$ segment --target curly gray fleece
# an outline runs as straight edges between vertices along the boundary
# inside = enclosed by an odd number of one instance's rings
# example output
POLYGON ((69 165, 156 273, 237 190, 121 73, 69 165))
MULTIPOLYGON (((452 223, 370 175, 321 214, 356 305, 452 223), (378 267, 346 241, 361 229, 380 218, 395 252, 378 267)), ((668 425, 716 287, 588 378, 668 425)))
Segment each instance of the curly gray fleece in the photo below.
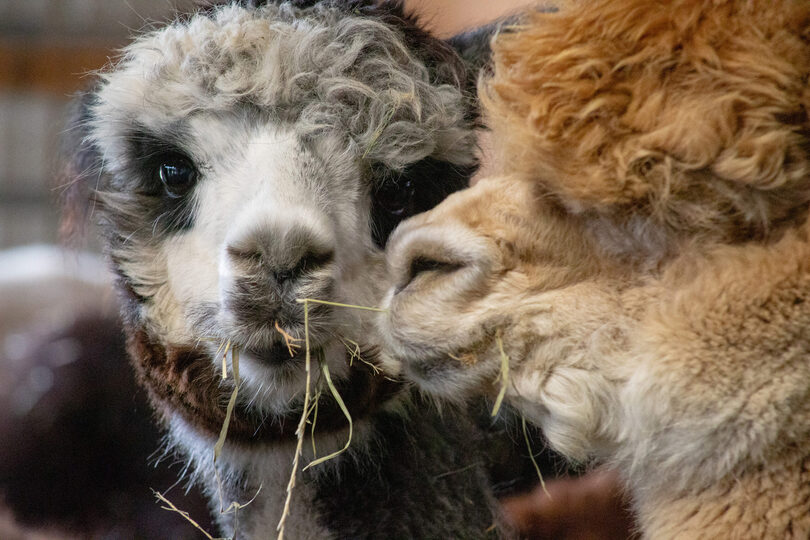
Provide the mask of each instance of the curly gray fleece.
POLYGON ((139 94, 138 121, 159 129, 201 111, 228 111, 243 103, 253 105, 293 125, 300 135, 309 136, 326 132, 340 135, 345 142, 343 151, 396 169, 429 156, 465 166, 473 162, 474 135, 468 121, 461 84, 436 84, 429 69, 408 50, 400 31, 373 18, 357 17, 326 4, 303 10, 284 4, 270 4, 254 10, 232 5, 217 8, 207 17, 195 17, 143 35, 125 49, 115 69, 101 77, 104 81, 92 112, 91 139, 98 141, 122 136, 132 110, 133 94, 139 94), (152 120, 144 117, 144 109, 156 113, 152 120))

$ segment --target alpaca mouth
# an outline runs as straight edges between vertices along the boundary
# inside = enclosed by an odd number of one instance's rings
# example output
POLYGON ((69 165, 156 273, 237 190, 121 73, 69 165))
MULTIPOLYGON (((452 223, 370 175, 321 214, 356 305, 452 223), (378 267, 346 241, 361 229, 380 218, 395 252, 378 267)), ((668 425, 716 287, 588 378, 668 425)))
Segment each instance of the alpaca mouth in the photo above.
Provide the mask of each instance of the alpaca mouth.
MULTIPOLYGON (((263 364, 275 367, 284 367, 299 363, 305 359, 306 353, 303 347, 288 347, 284 342, 278 342, 265 347, 250 347, 244 349, 244 353, 263 364)), ((315 347, 310 350, 311 356, 317 358, 324 350, 320 347, 315 347)))
POLYGON ((407 378, 423 385, 432 386, 432 382, 450 379, 456 374, 470 370, 480 364, 489 347, 493 346, 495 333, 487 333, 481 338, 471 344, 444 349, 428 348, 424 346, 415 350, 411 349, 407 354, 395 355, 395 357, 402 365, 407 378))
POLYGON ((452 366, 449 365, 445 358, 436 357, 431 359, 424 359, 416 360, 410 359, 403 362, 404 369, 408 379, 423 382, 431 381, 452 370, 452 366))

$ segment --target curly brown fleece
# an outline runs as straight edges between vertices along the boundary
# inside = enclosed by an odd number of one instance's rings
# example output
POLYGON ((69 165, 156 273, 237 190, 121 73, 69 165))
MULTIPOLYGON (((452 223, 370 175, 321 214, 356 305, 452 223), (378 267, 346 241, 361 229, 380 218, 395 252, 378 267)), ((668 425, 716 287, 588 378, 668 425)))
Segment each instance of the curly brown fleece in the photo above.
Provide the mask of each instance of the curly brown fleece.
POLYGON ((497 394, 503 353, 510 358, 506 399, 542 429, 552 447, 574 460, 599 459, 615 466, 627 483, 643 537, 657 539, 810 538, 810 121, 807 116, 810 72, 810 3, 791 0, 593 0, 565 8, 556 14, 531 13, 517 29, 494 39, 494 73, 480 84, 500 163, 501 176, 486 178, 400 226, 389 241, 387 259, 393 282, 381 318, 389 354, 402 362, 404 372, 425 390, 457 402, 476 393, 497 394))
POLYGON ((481 94, 503 158, 508 159, 511 169, 542 179, 566 197, 576 199, 581 207, 614 216, 640 211, 675 233, 703 234, 731 241, 764 236, 805 214, 810 188, 805 180, 810 168, 810 134, 808 78, 810 74, 810 3, 799 1, 744 0, 707 2, 702 0, 596 0, 576 4, 558 13, 533 12, 518 32, 502 34, 494 43, 494 77, 484 82, 481 94))

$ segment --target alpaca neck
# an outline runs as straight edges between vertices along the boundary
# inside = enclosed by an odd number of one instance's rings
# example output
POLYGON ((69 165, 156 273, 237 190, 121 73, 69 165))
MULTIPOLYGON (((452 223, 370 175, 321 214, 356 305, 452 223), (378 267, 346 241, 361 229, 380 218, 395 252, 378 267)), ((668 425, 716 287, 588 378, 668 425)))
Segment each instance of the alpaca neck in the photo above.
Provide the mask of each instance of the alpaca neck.
MULTIPOLYGON (((351 446, 347 452, 324 463, 298 473, 285 529, 287 538, 410 537, 480 537, 494 525, 503 530, 484 469, 486 461, 475 442, 481 433, 466 417, 446 411, 441 420, 430 406, 412 395, 405 395, 396 407, 377 411, 357 426, 351 446)), ((252 503, 238 512, 238 534, 244 538, 273 536, 282 514, 295 446, 289 442, 248 449, 225 449, 216 467, 223 486, 225 507, 232 501, 243 503, 257 495, 252 503)), ((180 446, 188 451, 217 514, 219 491, 211 457, 214 441, 195 438, 173 426, 172 430, 180 446)), ((318 454, 323 455, 346 440, 336 434, 331 440, 318 441, 318 454)), ((223 533, 230 535, 237 521, 232 513, 218 518, 223 533)), ((300 462, 305 465, 311 460, 311 447, 308 437, 304 445, 310 448, 300 462)))
POLYGON ((807 538, 810 534, 810 453, 805 446, 794 446, 762 462, 728 476, 706 488, 675 492, 662 488, 647 491, 641 484, 633 488, 633 498, 645 538, 665 539, 678 538, 781 538, 807 538))

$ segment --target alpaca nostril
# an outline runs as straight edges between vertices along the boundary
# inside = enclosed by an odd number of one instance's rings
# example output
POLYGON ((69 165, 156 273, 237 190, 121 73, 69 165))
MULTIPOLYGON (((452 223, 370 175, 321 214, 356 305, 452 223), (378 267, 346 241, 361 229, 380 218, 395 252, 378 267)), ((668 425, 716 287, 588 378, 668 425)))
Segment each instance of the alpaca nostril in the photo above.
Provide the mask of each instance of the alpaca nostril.
POLYGON ((452 262, 445 260, 441 260, 421 254, 414 257, 410 262, 405 280, 397 290, 397 293, 409 285, 418 277, 431 273, 448 274, 461 269, 464 265, 458 262, 452 262))
POLYGON ((309 250, 292 266, 282 269, 276 269, 272 270, 273 276, 279 284, 290 280, 298 279, 306 275, 314 272, 329 264, 334 259, 334 252, 330 250, 324 251, 315 251, 309 250))
POLYGON ((420 256, 413 259, 409 267, 409 272, 410 280, 412 280, 419 274, 432 271, 437 271, 450 272, 458 269, 462 266, 457 263, 453 263, 431 259, 424 256, 420 256))
POLYGON ((242 271, 257 277, 264 275, 270 277, 278 284, 294 281, 311 274, 331 263, 334 258, 334 250, 323 242, 316 242, 314 237, 296 229, 284 235, 267 232, 252 235, 230 243, 226 248, 227 255, 242 271))

